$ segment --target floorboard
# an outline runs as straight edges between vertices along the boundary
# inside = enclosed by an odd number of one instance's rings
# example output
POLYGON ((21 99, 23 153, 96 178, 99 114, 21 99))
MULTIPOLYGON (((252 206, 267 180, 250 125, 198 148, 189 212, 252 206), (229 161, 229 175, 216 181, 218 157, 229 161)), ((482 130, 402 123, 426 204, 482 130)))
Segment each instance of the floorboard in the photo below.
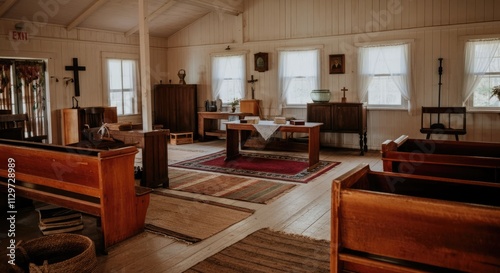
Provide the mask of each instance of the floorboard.
MULTIPOLYGON (((340 161, 342 163, 319 177, 306 184, 296 183, 297 187, 270 203, 265 205, 176 191, 168 191, 181 195, 194 197, 252 209, 256 211, 252 216, 197 244, 188 245, 167 237, 146 232, 125 241, 110 248, 107 255, 99 255, 97 272, 167 272, 171 273, 182 272, 197 263, 245 237, 258 229, 266 227, 291 233, 301 234, 315 238, 330 240, 330 192, 332 180, 350 170, 361 163, 368 163, 373 170, 381 171, 382 163, 379 151, 368 151, 364 156, 360 156, 358 150, 327 148, 322 148, 320 152, 320 160, 340 161)), ((216 140, 207 142, 179 145, 169 145, 169 164, 216 152, 225 149, 225 140, 216 140)), ((35 227, 18 229, 24 234, 18 235, 22 238, 34 238, 39 231, 36 226, 37 219, 32 214, 30 220, 35 227)), ((292 153, 278 152, 282 154, 307 157, 306 153, 292 153)), ((265 153, 279 153, 267 151, 255 151, 265 153)))

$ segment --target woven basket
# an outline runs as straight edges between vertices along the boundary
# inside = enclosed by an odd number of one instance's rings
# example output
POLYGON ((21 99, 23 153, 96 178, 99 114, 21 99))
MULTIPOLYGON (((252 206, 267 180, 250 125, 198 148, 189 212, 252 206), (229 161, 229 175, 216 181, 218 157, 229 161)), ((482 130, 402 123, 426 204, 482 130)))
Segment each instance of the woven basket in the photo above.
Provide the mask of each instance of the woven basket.
POLYGON ((25 242, 21 242, 16 249, 16 265, 15 272, 46 273, 71 273, 75 272, 82 273, 94 273, 97 265, 97 260, 95 252, 95 247, 93 241, 88 237, 76 234, 69 234, 61 233, 42 237, 25 242))

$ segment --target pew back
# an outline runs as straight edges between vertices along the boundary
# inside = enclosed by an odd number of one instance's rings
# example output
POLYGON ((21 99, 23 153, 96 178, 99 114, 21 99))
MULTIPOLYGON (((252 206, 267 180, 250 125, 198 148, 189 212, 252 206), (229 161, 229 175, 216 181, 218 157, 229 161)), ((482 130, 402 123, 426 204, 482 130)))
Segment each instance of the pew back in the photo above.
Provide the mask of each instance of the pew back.
POLYGON ((331 254, 331 272, 446 272, 446 270, 456 270, 470 272, 497 272, 500 268, 498 256, 500 244, 500 202, 497 197, 500 193, 500 185, 496 183, 481 182, 370 171, 368 165, 363 164, 335 180, 332 185, 331 254))
POLYGON ((411 139, 404 135, 393 141, 389 140, 384 141, 382 145, 382 153, 383 167, 384 171, 391 172, 434 176, 496 182, 500 182, 500 143, 443 141, 435 140, 411 139))
MULTIPOLYGON (((145 215, 149 201, 149 195, 136 196, 133 162, 138 149, 134 147, 128 147, 112 150, 99 150, 61 146, 21 141, 0 140, 0 162, 6 162, 10 159, 14 160, 15 166, 15 191, 17 195, 81 211, 101 218, 105 248, 114 244, 142 231, 145 219, 145 215)), ((0 183, 0 188, 5 190, 9 187, 7 179, 12 171, 8 169, 8 164, 1 164, 0 169, 0 175, 3 179, 0 183)))

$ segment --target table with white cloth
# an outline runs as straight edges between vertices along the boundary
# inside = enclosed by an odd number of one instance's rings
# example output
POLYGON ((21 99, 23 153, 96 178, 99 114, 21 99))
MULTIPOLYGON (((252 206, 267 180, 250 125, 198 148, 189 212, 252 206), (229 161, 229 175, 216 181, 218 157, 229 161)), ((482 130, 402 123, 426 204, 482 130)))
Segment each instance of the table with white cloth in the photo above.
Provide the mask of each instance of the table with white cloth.
POLYGON ((238 157, 240 153, 240 143, 246 139, 245 136, 248 136, 251 132, 256 131, 264 135, 263 137, 270 135, 275 132, 291 132, 304 133, 308 134, 308 153, 309 169, 313 169, 319 162, 320 134, 320 126, 324 123, 307 122, 303 125, 292 125, 288 122, 285 124, 277 124, 272 121, 265 121, 261 120, 258 124, 242 123, 239 121, 228 122, 224 123, 226 126, 226 161, 232 160, 238 157))

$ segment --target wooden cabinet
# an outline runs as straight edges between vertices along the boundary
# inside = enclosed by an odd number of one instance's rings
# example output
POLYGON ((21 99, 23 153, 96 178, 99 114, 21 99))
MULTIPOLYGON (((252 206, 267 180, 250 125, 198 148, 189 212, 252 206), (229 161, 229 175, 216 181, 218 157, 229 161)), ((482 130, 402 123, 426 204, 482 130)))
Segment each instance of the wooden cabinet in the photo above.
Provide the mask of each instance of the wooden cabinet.
POLYGON ((324 124, 320 127, 321 132, 350 133, 357 133, 360 137, 360 148, 362 156, 367 149, 367 109, 365 104, 361 103, 309 103, 307 106, 307 122, 321 122, 324 124))
MULTIPOLYGON (((88 122, 86 116, 86 109, 97 108, 95 107, 87 107, 85 108, 66 108, 60 110, 62 144, 65 145, 81 142, 82 138, 82 133, 84 129, 84 125, 88 122)), ((103 118, 102 122, 107 123, 117 123, 117 111, 116 107, 101 107, 104 108, 103 118)))
POLYGON ((162 124, 164 129, 169 129, 171 133, 186 132, 197 133, 197 86, 189 84, 160 84, 154 86, 153 95, 153 108, 154 125, 162 124))

